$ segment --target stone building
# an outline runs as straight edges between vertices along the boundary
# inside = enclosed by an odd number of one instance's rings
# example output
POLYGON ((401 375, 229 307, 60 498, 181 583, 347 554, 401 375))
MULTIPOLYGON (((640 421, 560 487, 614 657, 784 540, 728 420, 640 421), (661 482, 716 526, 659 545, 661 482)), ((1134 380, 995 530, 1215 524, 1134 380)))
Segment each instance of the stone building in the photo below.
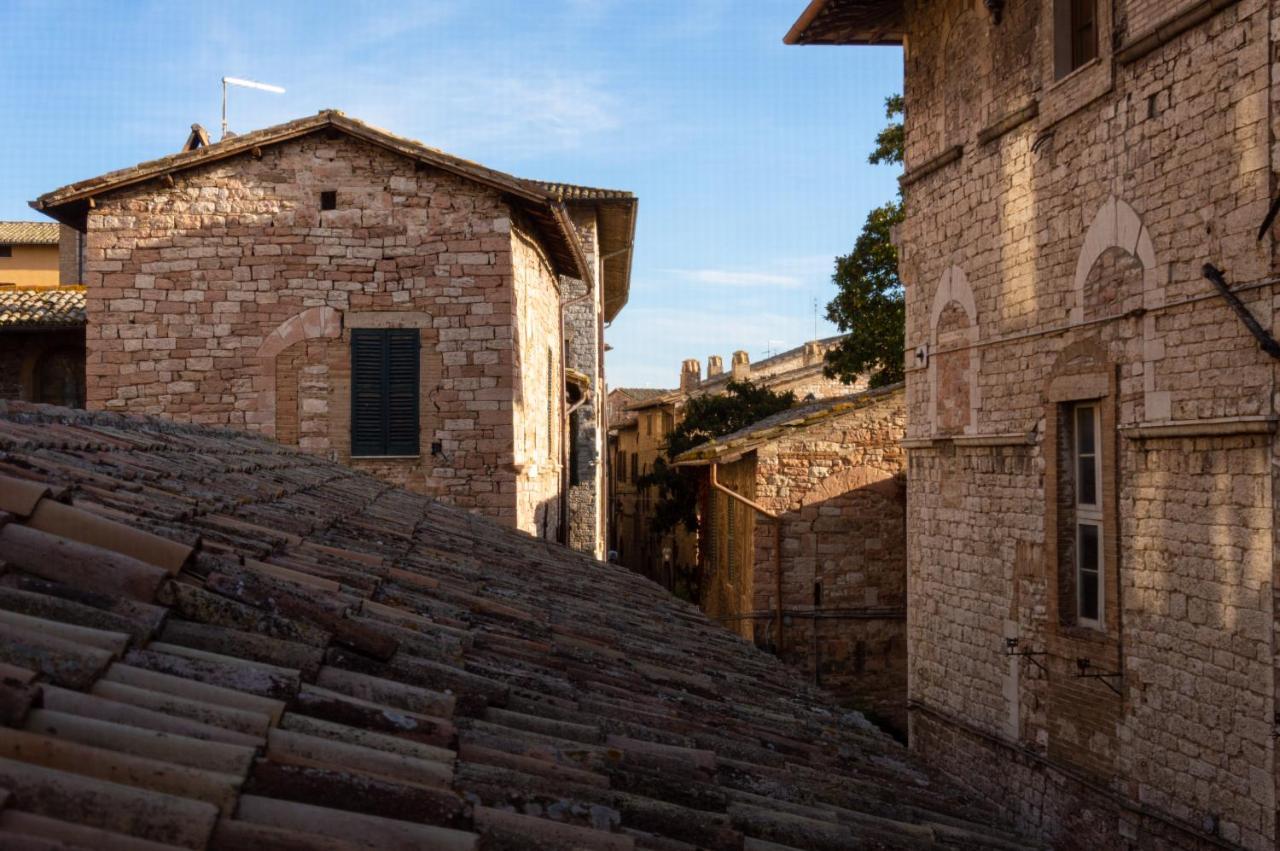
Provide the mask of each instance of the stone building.
POLYGON ((566 205, 591 266, 592 275, 598 286, 569 277, 561 278, 566 366, 584 382, 580 400, 570 402, 566 425, 568 432, 565 484, 568 507, 566 544, 605 559, 607 540, 605 446, 608 427, 608 400, 602 388, 606 388, 604 326, 615 318, 627 301, 638 201, 628 192, 563 184, 541 184, 566 205))
POLYGON ((702 607, 711 618, 803 670, 818 685, 906 732, 906 456, 900 445, 906 424, 905 390, 897 385, 825 400, 785 411, 684 453, 675 464, 699 473, 701 497, 698 557, 702 580, 702 607))
POLYGON ((1280 85, 1274 74, 1280 7, 1260 0, 1107 0, 976 2, 969 0, 813 0, 786 39, 794 44, 904 44, 906 109, 905 222, 899 235, 907 314, 910 733, 913 745, 1059 848, 1276 848, 1277 836, 1277 477, 1275 320, 1280 266, 1274 225, 1280 85))
POLYGON ((80 284, 80 238, 73 229, 50 222, 7 222, 0 222, 0 397, 78 407, 84 407, 84 356, 85 294, 80 284))
MULTIPOLYGON (((69 185, 40 197, 32 206, 85 234, 88 408, 160 415, 180 421, 242 427, 340 461, 543 537, 564 539, 568 472, 566 329, 598 341, 590 316, 565 321, 566 302, 579 298, 596 318, 615 313, 625 301, 629 248, 606 258, 600 248, 630 238, 631 226, 589 198, 565 199, 579 189, 522 180, 382 131, 332 110, 69 185)), ((603 375, 588 364, 595 345, 579 347, 577 376, 601 388, 603 375)), ((610 193, 609 202, 626 206, 625 193, 610 193)))
POLYGON ((724 369, 722 356, 708 356, 706 378, 702 376, 702 363, 696 359, 685 359, 681 365, 678 388, 669 391, 643 390, 616 391, 619 401, 631 400, 610 421, 610 457, 615 461, 609 473, 611 548, 619 554, 621 563, 652 578, 671 577, 682 569, 697 566, 697 537, 680 526, 674 532, 661 534, 653 531, 653 510, 658 494, 636 487, 635 478, 651 470, 664 452, 667 435, 680 422, 685 402, 694 396, 724 394, 730 381, 748 380, 781 393, 793 392, 800 401, 836 397, 865 386, 865 379, 850 385, 823 375, 824 354, 838 342, 839 337, 813 341, 752 364, 746 351, 733 352, 729 371, 724 369))
POLYGON ((0 399, 15 399, 82 408, 85 402, 85 292, 83 287, 69 286, 0 290, 0 399))
MULTIPOLYGON (((55 287, 64 282, 60 271, 60 227, 54 222, 0 221, 0 290, 19 288, 40 288, 55 287)), ((65 283, 78 283, 67 279, 65 283)))

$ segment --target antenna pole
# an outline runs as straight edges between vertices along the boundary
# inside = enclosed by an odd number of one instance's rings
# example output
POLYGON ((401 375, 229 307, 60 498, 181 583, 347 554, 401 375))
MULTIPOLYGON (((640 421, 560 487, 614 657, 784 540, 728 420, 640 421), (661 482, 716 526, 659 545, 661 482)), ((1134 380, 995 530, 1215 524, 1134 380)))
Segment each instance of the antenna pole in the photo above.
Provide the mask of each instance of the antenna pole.
POLYGON ((221 81, 222 87, 222 100, 221 123, 221 134, 220 141, 226 137, 227 133, 227 81, 224 76, 221 81))

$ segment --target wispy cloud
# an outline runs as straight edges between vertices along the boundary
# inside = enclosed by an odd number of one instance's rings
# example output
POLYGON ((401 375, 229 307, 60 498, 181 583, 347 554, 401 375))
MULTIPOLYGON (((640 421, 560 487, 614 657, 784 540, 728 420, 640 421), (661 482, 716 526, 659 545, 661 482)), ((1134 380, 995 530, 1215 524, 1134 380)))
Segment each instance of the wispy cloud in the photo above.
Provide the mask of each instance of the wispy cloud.
POLYGON ((801 280, 796 276, 769 273, 708 268, 706 269, 672 269, 666 271, 688 281, 714 285, 757 287, 782 287, 793 288, 801 285, 801 280))

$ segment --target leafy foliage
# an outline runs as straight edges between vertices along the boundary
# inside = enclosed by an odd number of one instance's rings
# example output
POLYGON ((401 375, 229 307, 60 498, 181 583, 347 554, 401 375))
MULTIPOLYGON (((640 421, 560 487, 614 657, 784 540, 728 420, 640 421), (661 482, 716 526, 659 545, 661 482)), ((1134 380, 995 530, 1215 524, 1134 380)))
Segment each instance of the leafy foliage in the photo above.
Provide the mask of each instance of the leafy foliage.
MULTIPOLYGON (((836 259, 833 280, 839 292, 827 306, 827 318, 847 334, 842 342, 826 354, 825 374, 851 384, 861 375, 871 372, 870 386, 878 387, 896 383, 904 378, 905 298, 898 272, 898 255, 892 241, 892 229, 904 220, 904 206, 900 198, 871 210, 851 253, 836 259)), ((886 116, 891 122, 878 136, 869 160, 873 164, 902 164, 904 156, 904 125, 900 119, 904 108, 902 95, 896 95, 886 100, 886 116)))
POLYGON ((680 523, 691 531, 697 530, 697 477, 672 466, 671 462, 681 454, 714 438, 730 434, 767 417, 793 407, 796 401, 794 392, 778 393, 766 387, 759 387, 748 380, 728 383, 725 394, 695 397, 687 402, 682 421, 668 436, 664 449, 665 458, 658 458, 651 472, 639 478, 638 487, 657 487, 659 499, 655 505, 653 531, 660 533, 670 532, 680 523))
POLYGON ((905 109, 904 98, 899 94, 886 98, 886 117, 890 122, 877 136, 875 148, 868 158, 871 164, 884 164, 899 165, 903 163, 905 139, 904 124, 898 117, 903 115, 905 109))

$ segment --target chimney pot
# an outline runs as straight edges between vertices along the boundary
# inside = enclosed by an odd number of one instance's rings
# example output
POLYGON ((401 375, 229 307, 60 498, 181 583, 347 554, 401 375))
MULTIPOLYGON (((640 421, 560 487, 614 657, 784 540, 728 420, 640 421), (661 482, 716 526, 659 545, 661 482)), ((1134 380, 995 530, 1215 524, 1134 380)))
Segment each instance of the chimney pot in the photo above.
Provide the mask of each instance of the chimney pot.
POLYGON ((683 391, 688 391, 697 387, 701 382, 701 365, 699 360, 695 359, 687 359, 683 361, 680 378, 680 389, 683 391))
POLYGON ((708 356, 707 365, 707 375, 708 379, 721 375, 724 371, 722 356, 716 355, 708 356))
POLYGON ((733 352, 732 359, 732 380, 739 381, 746 379, 750 374, 750 364, 748 352, 741 350, 733 352))

